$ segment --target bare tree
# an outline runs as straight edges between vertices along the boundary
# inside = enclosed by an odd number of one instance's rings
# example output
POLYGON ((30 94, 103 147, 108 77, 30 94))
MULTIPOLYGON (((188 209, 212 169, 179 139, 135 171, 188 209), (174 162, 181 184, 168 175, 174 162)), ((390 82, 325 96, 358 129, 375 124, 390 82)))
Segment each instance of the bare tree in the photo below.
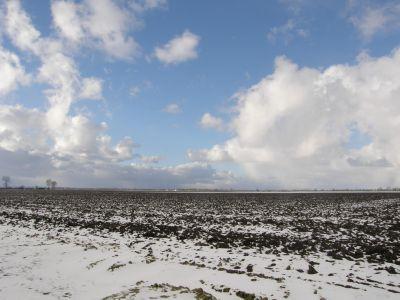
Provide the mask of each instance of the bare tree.
POLYGON ((50 188, 51 190, 52 184, 53 181, 51 179, 47 179, 46 182, 46 184, 49 190, 50 188))
POLYGON ((56 189, 57 183, 58 182, 51 180, 53 179, 47 179, 46 181, 46 185, 49 190, 51 189, 52 190, 56 189))
POLYGON ((10 180, 11 182, 11 178, 8 176, 4 176, 3 175, 2 180, 4 182, 4 186, 7 190, 10 180))
POLYGON ((51 184, 51 189, 54 190, 56 188, 57 184, 57 182, 56 181, 52 181, 51 184))

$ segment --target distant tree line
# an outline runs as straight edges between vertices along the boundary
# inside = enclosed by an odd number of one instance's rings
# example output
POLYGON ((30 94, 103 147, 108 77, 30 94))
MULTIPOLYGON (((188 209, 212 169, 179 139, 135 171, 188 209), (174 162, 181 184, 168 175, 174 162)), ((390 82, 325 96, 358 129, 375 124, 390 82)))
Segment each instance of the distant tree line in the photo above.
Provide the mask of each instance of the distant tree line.
MULTIPOLYGON (((57 181, 55 181, 51 179, 47 179, 45 183, 46 183, 47 189, 52 190, 56 189, 57 185, 57 181)), ((5 189, 11 188, 10 186, 11 178, 10 176, 2 176, 3 185, 5 189)), ((18 188, 24 188, 24 186, 22 186, 18 188)), ((36 186, 36 188, 40 188, 38 187, 36 186)))

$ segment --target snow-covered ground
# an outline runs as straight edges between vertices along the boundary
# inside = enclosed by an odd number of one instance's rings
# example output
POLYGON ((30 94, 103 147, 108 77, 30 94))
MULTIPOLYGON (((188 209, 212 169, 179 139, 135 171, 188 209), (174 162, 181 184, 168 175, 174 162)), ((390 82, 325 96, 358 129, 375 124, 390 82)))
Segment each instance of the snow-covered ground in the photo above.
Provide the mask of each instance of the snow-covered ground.
POLYGON ((400 299, 400 275, 377 269, 382 266, 363 262, 340 260, 332 260, 327 257, 311 256, 261 254, 253 250, 240 250, 218 249, 207 246, 197 246, 190 242, 183 243, 173 239, 137 239, 112 233, 95 235, 81 229, 65 230, 55 228, 50 231, 37 230, 32 227, 0 225, 0 299, 137 299, 156 299, 169 296, 178 299, 213 299, 236 299, 247 297, 252 300, 252 293, 257 298, 275 299, 400 299), (310 262, 318 273, 308 274, 310 262))
POLYGON ((400 205, 399 194, 208 194, 175 194, 102 191, 27 191, 5 190, 0 192, 0 299, 156 299, 169 297, 179 299, 386 299, 400 299, 400 205))

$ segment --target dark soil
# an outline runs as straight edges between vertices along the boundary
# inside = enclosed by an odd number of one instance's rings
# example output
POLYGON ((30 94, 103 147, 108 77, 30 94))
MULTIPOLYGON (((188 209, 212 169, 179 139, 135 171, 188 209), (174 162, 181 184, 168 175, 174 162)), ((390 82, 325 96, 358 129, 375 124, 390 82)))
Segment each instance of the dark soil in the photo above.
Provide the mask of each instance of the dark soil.
POLYGON ((231 248, 256 249, 263 252, 276 254, 291 253, 302 255, 318 252, 324 252, 333 259, 362 260, 378 263, 390 262, 400 265, 400 193, 288 193, 284 194, 228 193, 167 193, 111 191, 94 191, 0 190, 0 223, 27 225, 38 227, 56 228, 60 230, 75 227, 97 231, 139 235, 146 238, 167 238, 174 237, 181 241, 193 240, 199 245, 207 245, 219 248, 231 248))

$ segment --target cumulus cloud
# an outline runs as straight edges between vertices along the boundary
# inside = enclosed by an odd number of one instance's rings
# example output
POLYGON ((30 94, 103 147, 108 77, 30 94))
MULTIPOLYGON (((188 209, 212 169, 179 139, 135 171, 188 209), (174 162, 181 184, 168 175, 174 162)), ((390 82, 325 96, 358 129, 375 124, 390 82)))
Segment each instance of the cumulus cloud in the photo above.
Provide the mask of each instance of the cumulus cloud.
POLYGON ((207 112, 202 117, 200 121, 200 126, 207 129, 211 128, 214 129, 221 131, 224 129, 224 123, 222 119, 214 116, 207 112))
POLYGON ((13 106, 9 105, 0 105, 0 148, 1 148, 11 151, 21 150, 35 152, 48 152, 50 147, 47 142, 46 125, 45 114, 36 109, 25 108, 20 105, 13 106))
MULTIPOLYGON (((15 185, 43 185, 46 178, 54 178, 63 186, 88 187, 164 188, 177 187, 221 187, 233 185, 237 181, 232 173, 214 170, 208 163, 194 162, 168 167, 157 167, 151 166, 159 161, 160 157, 135 154, 136 143, 129 136, 115 143, 107 133, 107 124, 103 122, 98 124, 94 122, 86 115, 72 112, 73 105, 81 99, 102 99, 102 80, 94 77, 82 77, 74 58, 65 46, 67 42, 81 43, 90 40, 107 53, 118 57, 125 58, 131 55, 130 43, 125 31, 125 12, 115 2, 103 0, 97 1, 85 0, 80 4, 70 1, 53 1, 52 5, 54 20, 61 36, 44 37, 34 26, 29 16, 22 7, 20 1, 11 0, 4 3, 3 30, 12 43, 23 52, 38 60, 35 82, 39 82, 45 86, 44 93, 48 101, 44 109, 27 108, 21 105, 0 105, 0 170, 12 177, 15 185), (130 163, 136 158, 140 158, 142 164, 130 163)), ((0 49, 0 94, 6 94, 29 80, 18 57, 7 50, 0 49)), ((146 10, 166 3, 161 0, 145 0, 137 2, 146 10)), ((177 104, 168 107, 169 112, 175 113, 181 111, 177 104)))
POLYGON ((171 114, 177 114, 182 112, 182 110, 180 106, 178 104, 174 103, 169 103, 171 104, 166 105, 163 110, 165 112, 171 114))
POLYGON ((91 77, 89 78, 84 78, 82 84, 80 95, 80 98, 85 99, 89 99, 98 100, 102 98, 102 81, 97 78, 91 77))
POLYGON ((355 27, 359 32, 362 37, 366 40, 370 40, 374 36, 380 32, 386 32, 398 29, 400 22, 400 4, 395 2, 391 2, 382 4, 381 3, 374 5, 369 4, 365 5, 365 3, 359 4, 355 1, 348 7, 349 13, 349 20, 355 27))
POLYGON ((223 162, 230 161, 232 160, 228 152, 228 151, 225 150, 223 146, 219 145, 215 145, 210 149, 202 149, 198 150, 188 149, 187 154, 188 158, 192 161, 209 162, 223 162))
POLYGON ((53 16, 53 21, 55 25, 61 34, 66 38, 74 42, 80 42, 84 37, 84 31, 82 21, 79 13, 80 9, 80 5, 70 1, 53 1, 51 8, 53 16))
POLYGON ((4 22, 5 30, 8 35, 16 46, 23 50, 29 50, 36 53, 39 51, 40 45, 37 40, 40 38, 40 32, 35 29, 31 24, 29 16, 21 8, 20 1, 11 0, 6 3, 6 12, 4 18, 4 22))
POLYGON ((200 37, 187 30, 181 35, 175 37, 162 47, 156 47, 154 53, 155 57, 162 62, 166 64, 176 64, 195 59, 198 57, 197 48, 200 41, 200 37))
POLYGON ((363 55, 355 65, 333 65, 323 70, 305 67, 301 68, 285 57, 276 58, 275 71, 250 88, 235 95, 236 100, 235 113, 231 121, 234 136, 223 143, 208 150, 193 151, 188 154, 194 159, 212 161, 229 159, 240 164, 250 177, 269 186, 295 187, 371 187, 393 185, 400 185, 399 169, 400 165, 400 139, 398 133, 400 126, 399 120, 400 108, 398 100, 400 96, 400 50, 395 50, 390 55, 374 58, 363 55), (350 134, 355 130, 368 137, 368 143, 349 147, 350 134))
MULTIPOLYGON (((78 4, 74 2, 66 0, 57 0, 52 2, 51 8, 54 24, 60 35, 76 46, 82 45, 92 47, 104 51, 107 55, 117 58, 131 59, 137 55, 140 48, 136 41, 129 34, 132 29, 138 26, 140 22, 133 10, 117 1, 109 0, 85 0, 78 4)), ((142 11, 158 7, 159 3, 156 0, 151 2, 147 1, 141 5, 142 11)))
POLYGON ((15 54, 2 48, 0 44, 0 96, 3 96, 16 89, 18 85, 25 84, 29 83, 30 77, 25 71, 20 62, 19 57, 15 54))
MULTIPOLYGON (((100 99, 102 87, 101 80, 93 77, 82 77, 73 58, 68 56, 63 51, 61 41, 43 37, 34 27, 29 17, 22 8, 19 1, 7 1, 5 17, 5 30, 15 46, 36 56, 41 63, 37 73, 37 81, 44 83, 49 87, 45 91, 48 101, 48 109, 42 112, 36 109, 28 109, 18 105, 14 107, 10 106, 2 106, 0 112, 2 116, 0 123, 1 147, 8 150, 16 151, 21 150, 55 155, 59 157, 66 156, 74 156, 77 160, 117 161, 128 160, 132 158, 134 145, 130 137, 125 139, 113 146, 110 137, 104 133, 107 128, 105 122, 99 125, 91 122, 86 116, 80 114, 72 115, 70 111, 72 104, 82 98, 89 99, 100 99)), ((21 76, 23 75, 18 59, 12 55, 6 52, 8 60, 12 60, 21 76)))

